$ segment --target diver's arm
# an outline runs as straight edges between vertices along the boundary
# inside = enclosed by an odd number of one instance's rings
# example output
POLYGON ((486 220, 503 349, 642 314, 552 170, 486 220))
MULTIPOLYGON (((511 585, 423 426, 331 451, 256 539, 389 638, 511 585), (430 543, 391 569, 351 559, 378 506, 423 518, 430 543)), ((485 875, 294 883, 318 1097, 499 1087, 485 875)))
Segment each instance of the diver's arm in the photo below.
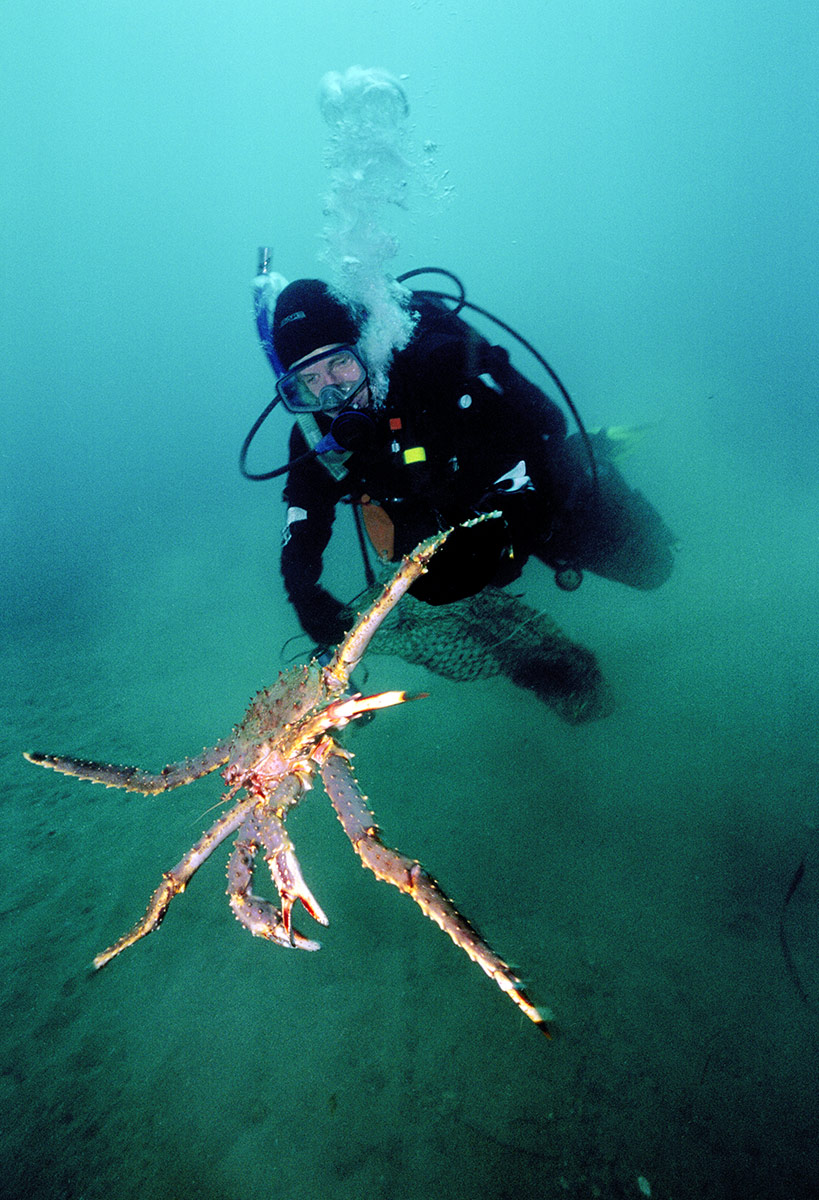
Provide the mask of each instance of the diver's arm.
MULTIPOLYGON (((287 517, 282 539, 281 570, 287 595, 294 607, 301 626, 317 645, 326 646, 334 645, 341 641, 346 631, 343 605, 319 584, 323 563, 323 554, 331 535, 338 496, 335 483, 314 459, 291 468, 283 496, 287 504, 287 517)), ((294 429, 290 446, 291 460, 304 452, 304 443, 298 430, 294 429)))
POLYGON ((316 581, 320 570, 320 554, 316 558, 315 547, 311 542, 312 531, 305 520, 292 527, 294 531, 282 551, 281 566, 286 592, 296 612, 300 625, 316 645, 324 647, 335 646, 343 640, 349 621, 344 616, 344 606, 316 581))

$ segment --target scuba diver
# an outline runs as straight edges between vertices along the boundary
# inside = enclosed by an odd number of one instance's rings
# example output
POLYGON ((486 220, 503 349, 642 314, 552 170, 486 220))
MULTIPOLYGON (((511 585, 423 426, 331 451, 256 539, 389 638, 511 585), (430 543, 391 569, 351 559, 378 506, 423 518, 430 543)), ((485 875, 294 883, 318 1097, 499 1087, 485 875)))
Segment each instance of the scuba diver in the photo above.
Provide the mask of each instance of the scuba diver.
MULTIPOLYGON (((429 535, 483 513, 495 516, 469 528, 458 528, 410 592, 426 605, 445 606, 490 593, 507 600, 498 590, 516 579, 532 555, 553 569, 558 586, 573 591, 585 570, 639 589, 657 588, 669 577, 674 537, 642 493, 629 488, 607 455, 606 434, 569 434, 562 408, 512 366, 506 349, 492 344, 431 292, 407 292, 413 328, 407 346, 395 352, 388 370, 386 394, 375 393, 359 341, 368 314, 355 309, 318 279, 299 279, 285 286, 276 299, 271 328, 272 347, 280 367, 277 396, 296 420, 291 432, 284 497, 287 509, 281 556, 283 583, 303 629, 320 648, 338 644, 351 624, 350 611, 321 584, 323 554, 330 538, 337 505, 344 499, 359 505, 367 533, 383 562, 398 560, 429 535)), ((568 720, 588 720, 611 711, 594 655, 561 635, 540 650, 530 642, 500 669, 539 694, 568 720)))

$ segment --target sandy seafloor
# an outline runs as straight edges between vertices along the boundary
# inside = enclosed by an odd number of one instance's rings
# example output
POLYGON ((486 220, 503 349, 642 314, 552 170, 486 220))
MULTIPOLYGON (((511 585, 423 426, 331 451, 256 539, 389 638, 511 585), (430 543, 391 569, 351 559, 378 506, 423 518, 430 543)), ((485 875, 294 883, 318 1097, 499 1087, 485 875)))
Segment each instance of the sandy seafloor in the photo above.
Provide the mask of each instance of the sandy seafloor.
POLYGON ((641 1180, 654 1197, 816 1197, 819 1100, 819 860, 816 722, 815 526, 806 505, 735 465, 705 423, 682 461, 673 421, 633 463, 631 478, 651 491, 682 540, 674 578, 659 592, 643 596, 592 578, 567 597, 537 567, 526 568, 526 595, 597 652, 618 698, 612 717, 572 729, 504 678, 455 685, 391 656, 371 656, 367 686, 430 691, 430 699, 382 714, 351 737, 359 774, 389 842, 422 859, 498 950, 520 967, 535 998, 556 1012, 556 1038, 549 1044, 410 901, 361 870, 319 786, 291 819, 291 828, 307 879, 331 919, 320 954, 290 953, 248 936, 232 918, 224 894, 226 850, 218 850, 172 907, 161 929, 94 976, 89 960, 135 922, 160 876, 198 836, 220 791, 217 777, 156 799, 131 796, 36 770, 19 753, 29 747, 158 767, 228 732, 255 689, 274 679, 284 638, 296 630, 275 585, 275 526, 260 504, 240 544, 271 547, 254 560, 234 554, 224 532, 186 517, 177 543, 134 547, 56 615, 21 621, 2 644, 0 673, 10 686, 3 714, 2 1081, 0 1195, 45 1200, 289 1200, 385 1198, 639 1197, 641 1180), (786 911, 786 935, 804 998, 786 968, 778 931, 788 884, 803 859, 806 872, 786 911))
MULTIPOLYGON (((0 1200, 564 1200, 817 1200, 819 1196, 819 518, 816 423, 816 4, 653 4, 327 0, 44 5, 5 0, 0 38, 3 367, 0 454, 0 1200), (406 75, 414 133, 451 200, 398 210, 396 271, 436 263, 462 275, 472 298, 521 330, 556 365, 589 424, 654 421, 656 428, 626 467, 680 538, 673 579, 649 595, 591 578, 567 596, 536 563, 524 571, 523 594, 598 655, 617 702, 609 719, 575 729, 502 677, 458 686, 395 657, 370 655, 366 686, 431 693, 349 734, 358 772, 388 842, 421 860, 556 1018, 550 1044, 412 902, 362 869, 319 786, 288 822, 308 883, 331 920, 314 955, 292 952, 253 938, 234 921, 225 896, 226 846, 212 856, 154 934, 93 976, 90 961, 139 919, 153 889, 214 818, 218 776, 154 799, 96 787, 26 764, 27 748, 158 768, 224 736, 290 657, 308 653, 277 571, 282 489, 239 480, 236 451, 272 388, 252 327, 248 287, 260 241, 287 277, 316 273, 328 184, 316 91, 321 74, 360 63, 406 75), (800 863, 804 877, 782 909, 800 863)), ((351 528, 337 537, 325 582, 346 599, 363 584, 351 528)), ((257 462, 284 460, 288 422, 275 413, 257 462)))

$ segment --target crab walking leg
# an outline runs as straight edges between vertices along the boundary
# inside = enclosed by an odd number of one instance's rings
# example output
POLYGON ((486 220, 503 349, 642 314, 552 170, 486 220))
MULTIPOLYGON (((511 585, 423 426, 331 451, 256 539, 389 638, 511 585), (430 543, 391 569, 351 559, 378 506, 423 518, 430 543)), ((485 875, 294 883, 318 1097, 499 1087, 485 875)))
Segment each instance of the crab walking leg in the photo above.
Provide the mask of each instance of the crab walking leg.
POLYGON ((230 754, 229 743, 222 742, 198 756, 165 766, 159 772, 151 773, 138 767, 108 764, 62 756, 51 755, 34 752, 25 752, 24 757, 32 763, 81 779, 148 795, 155 795, 189 783, 216 770, 228 761, 230 754))
POLYGON ((255 818, 252 814, 247 818, 228 863, 228 892, 230 906, 236 917, 253 935, 262 937, 286 948, 295 948, 312 951, 321 949, 319 942, 306 938, 291 926, 285 927, 282 913, 268 901, 254 894, 251 889, 255 857, 260 845, 260 832, 255 818))
POLYGON ((322 780, 344 829, 363 863, 380 879, 390 883, 415 900, 426 916, 433 920, 510 998, 518 1007, 547 1037, 552 1037, 547 1023, 548 1015, 534 1006, 520 986, 520 981, 503 960, 495 954, 470 923, 456 908, 421 864, 385 846, 380 839, 380 832, 355 779, 347 754, 340 749, 330 747, 323 750, 320 763, 322 780))
MULTIPOLYGON (((432 536, 423 542, 409 555, 404 557, 401 567, 387 583, 377 601, 363 614, 359 616, 353 627, 338 647, 329 663, 323 668, 325 681, 332 691, 342 691, 347 685, 350 676, 357 666, 382 621, 415 581, 426 572, 429 562, 454 530, 448 529, 432 536)), ((464 522, 457 528, 465 528, 503 517, 499 511, 492 511, 464 522)))
POLYGON ((430 560, 449 535, 449 530, 431 537, 416 548, 412 555, 405 557, 401 567, 386 585, 377 601, 363 614, 358 619, 323 670, 328 687, 335 691, 342 691, 360 661, 377 629, 386 616, 402 597, 414 581, 424 573, 430 560))
MULTIPOLYGON (((161 923, 174 896, 183 891, 191 877, 218 845, 243 824, 257 800, 253 797, 249 797, 228 811, 213 824, 172 870, 163 873, 163 881, 152 895, 145 916, 130 932, 122 937, 108 949, 95 957, 93 964, 95 969, 100 969, 122 951, 157 928, 161 923)), ((224 799, 228 799, 234 794, 230 791, 224 799)))

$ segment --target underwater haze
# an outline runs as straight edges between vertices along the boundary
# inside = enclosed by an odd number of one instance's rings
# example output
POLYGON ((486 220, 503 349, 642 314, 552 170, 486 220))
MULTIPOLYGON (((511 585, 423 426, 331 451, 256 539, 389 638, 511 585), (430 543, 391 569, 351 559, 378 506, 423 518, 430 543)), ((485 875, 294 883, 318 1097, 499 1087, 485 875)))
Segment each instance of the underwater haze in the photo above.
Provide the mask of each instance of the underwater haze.
MULTIPOLYGON (((0 1197, 12 1200, 280 1200, 602 1198, 806 1200, 819 1196, 819 515, 817 170, 819 11, 814 3, 515 0, 301 0, 300 4, 4 0, 0 14, 2 322, 2 796, 0 1197), (306 797, 290 826, 307 881, 331 920, 318 954, 290 954, 240 929, 224 897, 226 849, 207 863, 157 933, 93 976, 90 961, 138 919, 161 876, 200 835, 221 792, 217 777, 162 797, 133 796, 37 770, 21 757, 29 749, 159 768, 229 734, 255 691, 310 653, 280 581, 281 481, 246 483, 237 469, 239 446, 276 382, 257 342, 250 291, 260 244, 283 276, 326 275, 327 131, 316 100, 323 75, 358 65, 391 71, 406 88, 419 185, 381 214, 398 244, 390 272, 436 264, 459 274, 470 298, 521 330, 559 371, 588 425, 650 425, 624 473, 659 509, 680 542, 671 581, 644 594, 590 576, 569 596, 537 562, 527 565, 519 591, 597 655, 617 702, 607 719, 574 728, 502 676, 456 684, 392 655, 369 655, 367 688, 430 693, 352 733, 357 772, 388 843, 420 859, 556 1017, 550 1044, 416 907, 361 869, 320 786, 306 797)), ((348 600, 364 583, 352 521, 340 516, 328 562, 328 586, 348 600)), ((277 409, 253 448, 252 470, 284 463, 290 421, 277 409)), ((543 385, 536 363, 510 345, 518 365, 543 385)))

